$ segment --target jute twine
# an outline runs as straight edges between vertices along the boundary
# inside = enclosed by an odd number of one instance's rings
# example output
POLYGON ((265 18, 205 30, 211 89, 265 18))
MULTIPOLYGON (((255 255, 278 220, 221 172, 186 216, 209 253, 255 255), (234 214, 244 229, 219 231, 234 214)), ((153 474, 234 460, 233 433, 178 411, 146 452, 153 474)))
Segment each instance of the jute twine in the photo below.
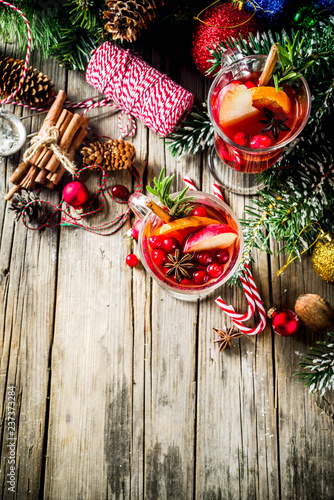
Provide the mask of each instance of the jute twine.
POLYGON ((48 128, 44 131, 44 135, 42 136, 36 135, 31 141, 31 145, 26 151, 23 156, 23 161, 26 165, 41 148, 45 147, 53 152, 57 158, 68 172, 73 175, 77 172, 77 168, 72 159, 57 143, 59 138, 59 131, 55 126, 48 128))

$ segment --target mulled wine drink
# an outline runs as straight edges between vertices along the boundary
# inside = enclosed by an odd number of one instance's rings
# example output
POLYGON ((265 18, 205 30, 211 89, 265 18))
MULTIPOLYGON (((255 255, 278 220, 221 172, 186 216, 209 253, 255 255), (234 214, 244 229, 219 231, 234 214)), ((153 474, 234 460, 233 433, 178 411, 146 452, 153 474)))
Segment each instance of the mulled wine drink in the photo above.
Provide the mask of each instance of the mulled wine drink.
POLYGON ((296 138, 305 125, 310 111, 310 94, 306 82, 302 77, 293 82, 292 86, 284 84, 278 91, 272 86, 258 86, 258 82, 266 56, 250 56, 237 61, 221 71, 214 81, 209 94, 209 114, 215 130, 214 144, 219 157, 228 167, 243 173, 258 173, 272 166, 280 157, 286 145, 296 138))
MULTIPOLYGON (((215 197, 201 192, 194 192, 194 200, 191 204, 192 209, 187 216, 165 223, 153 213, 148 213, 144 219, 138 239, 142 263, 147 270, 158 283, 178 298, 195 299, 208 293, 222 284, 233 274, 241 258, 242 236, 240 224, 227 205, 215 197)), ((130 205, 133 210, 132 201, 131 196, 130 205)))

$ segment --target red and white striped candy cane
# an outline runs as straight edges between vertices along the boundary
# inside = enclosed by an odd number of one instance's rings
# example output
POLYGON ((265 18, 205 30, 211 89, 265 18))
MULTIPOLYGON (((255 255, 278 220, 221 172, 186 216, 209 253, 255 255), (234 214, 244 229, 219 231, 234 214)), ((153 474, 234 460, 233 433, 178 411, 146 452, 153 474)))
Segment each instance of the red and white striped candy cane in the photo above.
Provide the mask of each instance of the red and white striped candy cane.
POLYGON ((5 0, 0 0, 0 3, 9 7, 16 11, 21 15, 25 22, 27 27, 27 35, 28 39, 27 46, 27 51, 24 65, 21 80, 18 86, 14 92, 9 96, 1 101, 0 100, 0 104, 4 104, 12 99, 18 93, 22 86, 26 77, 29 62, 31 46, 31 32, 30 25, 27 19, 21 10, 20 10, 16 7, 10 3, 3 1, 5 0))
POLYGON ((224 202, 225 202, 224 198, 222 194, 220 186, 216 183, 214 183, 212 184, 213 188, 214 195, 215 195, 224 202))
MULTIPOLYGON (((231 306, 228 306, 220 297, 215 301, 218 305, 224 312, 230 316, 233 322, 238 328, 242 333, 249 335, 254 335, 259 333, 264 330, 267 321, 266 314, 262 301, 248 265, 246 265, 246 272, 244 272, 244 277, 239 278, 244 286, 247 286, 247 282, 249 285, 249 290, 251 293, 253 302, 255 302, 256 308, 260 317, 260 323, 255 327, 251 328, 244 325, 242 321, 246 321, 246 319, 241 320, 235 317, 234 308, 231 314, 231 306)), ((247 294, 247 301, 249 298, 247 294)), ((250 308, 250 302, 248 302, 249 306, 250 308)))
POLYGON ((198 190, 194 183, 189 176, 186 175, 183 179, 183 180, 187 186, 188 186, 190 191, 196 191, 198 190))

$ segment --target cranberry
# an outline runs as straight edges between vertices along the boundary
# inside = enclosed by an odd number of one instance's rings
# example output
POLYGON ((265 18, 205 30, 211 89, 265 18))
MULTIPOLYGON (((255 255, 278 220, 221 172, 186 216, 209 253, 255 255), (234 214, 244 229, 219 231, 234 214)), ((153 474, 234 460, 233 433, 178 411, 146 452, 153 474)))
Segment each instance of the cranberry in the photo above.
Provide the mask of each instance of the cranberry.
POLYGON ((128 199, 130 194, 128 189, 126 186, 122 185, 119 184, 112 187, 111 192, 114 197, 119 199, 124 200, 128 199))
POLYGON ((197 284, 203 284, 207 283, 209 279, 209 275, 203 270, 199 269, 194 271, 193 274, 192 278, 196 285, 197 284))
POLYGON ((138 262, 138 257, 134 254, 128 254, 126 258, 126 263, 129 267, 133 267, 137 266, 138 262))
POLYGON ((153 261, 156 265, 161 267, 166 261, 167 256, 165 251, 160 249, 157 249, 152 252, 152 259, 153 261))
POLYGON ((221 264, 225 264, 228 262, 229 258, 229 252, 225 249, 219 249, 221 250, 217 250, 215 254, 215 259, 217 263, 221 264))
POLYGON ((197 260, 201 265, 206 266, 212 263, 213 261, 213 257, 210 251, 202 251, 197 254, 197 260))
POLYGON ((149 237, 149 246, 153 249, 157 249, 161 247, 163 243, 163 239, 161 236, 155 235, 153 235, 149 237))
POLYGON ((207 269, 208 274, 213 278, 218 278, 223 272, 223 266, 219 264, 215 263, 213 263, 209 265, 207 269))
POLYGON ((163 241, 163 246, 164 250, 168 253, 174 253, 177 248, 180 248, 180 245, 177 239, 173 237, 165 237, 163 241))
POLYGON ((272 142, 269 136, 264 134, 260 134, 260 135, 254 135, 250 142, 250 147, 253 148, 260 149, 270 147, 272 144, 272 142))
POLYGON ((202 217, 206 217, 208 216, 207 211, 204 207, 198 207, 194 209, 190 212, 190 215, 195 216, 202 217))
POLYGON ((247 133, 243 132, 239 132, 234 135, 233 141, 239 145, 243 146, 247 146, 249 143, 249 137, 247 133))
POLYGON ((253 88, 257 86, 253 83, 255 82, 249 81, 248 81, 243 85, 245 85, 247 89, 253 88))

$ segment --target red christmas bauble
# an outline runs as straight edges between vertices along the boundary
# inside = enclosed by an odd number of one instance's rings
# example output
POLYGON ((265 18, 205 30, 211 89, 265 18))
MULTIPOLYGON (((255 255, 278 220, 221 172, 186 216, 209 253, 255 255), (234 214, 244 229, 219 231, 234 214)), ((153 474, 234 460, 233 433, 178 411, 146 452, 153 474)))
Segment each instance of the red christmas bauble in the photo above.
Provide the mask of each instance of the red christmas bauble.
POLYGON ((81 182, 77 180, 72 181, 65 186, 63 190, 63 198, 66 203, 72 207, 76 209, 81 208, 86 204, 89 198, 89 192, 86 186, 81 182))
POLYGON ((268 316, 271 318, 273 331, 279 335, 287 337, 295 335, 298 331, 300 326, 300 321, 297 315, 293 311, 289 310, 274 310, 271 314, 268 311, 268 316))
POLYGON ((192 56, 197 69, 204 75, 212 79, 216 75, 206 75, 206 71, 213 65, 207 61, 212 57, 207 47, 212 48, 217 44, 220 39, 223 42, 230 38, 239 38, 239 34, 247 41, 249 33, 255 33, 260 30, 260 25, 254 16, 248 21, 252 13, 233 8, 231 4, 227 3, 209 8, 201 18, 203 22, 199 22, 193 34, 192 47, 192 56), (228 27, 242 24, 234 28, 228 27))

